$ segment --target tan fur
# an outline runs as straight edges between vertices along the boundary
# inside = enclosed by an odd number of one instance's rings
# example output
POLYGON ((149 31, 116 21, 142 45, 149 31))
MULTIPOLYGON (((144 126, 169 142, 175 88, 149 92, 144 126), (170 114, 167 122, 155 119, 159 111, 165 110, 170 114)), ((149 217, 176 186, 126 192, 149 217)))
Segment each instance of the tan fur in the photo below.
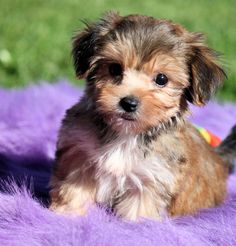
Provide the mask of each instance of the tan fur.
POLYGON ((170 22, 143 16, 134 16, 122 17, 111 13, 95 25, 89 26, 74 39, 74 54, 76 72, 78 76, 87 78, 87 84, 85 94, 81 101, 68 110, 58 137, 56 166, 51 181, 51 209, 61 213, 85 214, 90 205, 100 204, 109 207, 118 215, 127 219, 136 220, 141 217, 159 219, 167 215, 173 216, 193 213, 200 209, 214 206, 219 204, 223 201, 226 194, 227 167, 215 152, 185 119, 188 112, 188 101, 198 105, 205 103, 208 98, 223 77, 223 72, 210 50, 200 41, 199 34, 191 34, 179 25, 170 22), (119 105, 121 99, 131 95, 139 100, 138 110, 133 113, 126 113, 119 105), (110 64, 120 64, 123 73, 113 78, 109 72, 110 64), (168 76, 168 83, 164 86, 158 86, 155 82, 155 76, 160 73, 168 76), (128 114, 131 119, 123 118, 124 114, 128 114), (147 30, 152 31, 148 37, 147 30))

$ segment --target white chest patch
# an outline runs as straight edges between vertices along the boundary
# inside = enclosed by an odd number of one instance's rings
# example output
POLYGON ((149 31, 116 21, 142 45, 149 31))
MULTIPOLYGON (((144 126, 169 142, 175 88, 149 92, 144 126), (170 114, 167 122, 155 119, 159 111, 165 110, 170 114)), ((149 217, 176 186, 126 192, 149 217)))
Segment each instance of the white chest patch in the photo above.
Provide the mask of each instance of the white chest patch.
POLYGON ((117 177, 122 176, 129 174, 132 170, 133 167, 136 166, 137 162, 141 157, 139 151, 138 153, 137 138, 135 137, 122 139, 118 139, 114 142, 110 144, 109 144, 102 149, 100 153, 100 157, 98 159, 98 163, 99 169, 117 177))
POLYGON ((171 192, 175 182, 174 175, 171 171, 169 164, 161 157, 154 153, 145 158, 143 151, 138 144, 137 137, 126 137, 128 138, 118 139, 114 142, 97 151, 93 158, 97 165, 96 179, 98 180, 97 193, 98 201, 104 203, 111 202, 112 198, 117 194, 124 194, 128 189, 139 190, 139 192, 144 192, 146 184, 151 184, 161 191, 156 193, 162 193, 161 190, 164 187, 168 189, 168 192, 171 192))

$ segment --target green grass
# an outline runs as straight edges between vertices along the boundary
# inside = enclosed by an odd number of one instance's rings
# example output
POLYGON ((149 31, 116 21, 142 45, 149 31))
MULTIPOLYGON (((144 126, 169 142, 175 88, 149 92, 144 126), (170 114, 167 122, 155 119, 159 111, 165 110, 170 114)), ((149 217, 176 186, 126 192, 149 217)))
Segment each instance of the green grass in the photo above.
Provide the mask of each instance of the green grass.
POLYGON ((76 82, 71 60, 70 51, 70 40, 75 30, 82 27, 80 19, 94 20, 107 10, 117 10, 123 15, 134 13, 140 13, 157 17, 171 19, 182 24, 192 31, 200 31, 206 34, 209 45, 224 54, 223 59, 228 76, 222 89, 218 96, 230 100, 236 100, 236 32, 235 28, 236 8, 236 0, 200 0, 196 1, 184 0, 121 0, 117 1, 91 0, 0 0, 0 84, 7 87, 22 86, 44 80, 55 81, 61 78, 66 78, 76 83, 83 83, 81 82, 76 82))

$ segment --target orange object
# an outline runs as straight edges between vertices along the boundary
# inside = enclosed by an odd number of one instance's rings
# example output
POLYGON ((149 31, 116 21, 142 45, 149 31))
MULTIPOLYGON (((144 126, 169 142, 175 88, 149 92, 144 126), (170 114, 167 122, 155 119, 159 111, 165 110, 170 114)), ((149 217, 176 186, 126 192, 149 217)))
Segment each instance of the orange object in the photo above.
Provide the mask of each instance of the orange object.
POLYGON ((197 126, 195 126, 200 133, 203 137, 211 146, 216 147, 221 143, 221 139, 215 135, 211 132, 207 130, 204 128, 197 126))

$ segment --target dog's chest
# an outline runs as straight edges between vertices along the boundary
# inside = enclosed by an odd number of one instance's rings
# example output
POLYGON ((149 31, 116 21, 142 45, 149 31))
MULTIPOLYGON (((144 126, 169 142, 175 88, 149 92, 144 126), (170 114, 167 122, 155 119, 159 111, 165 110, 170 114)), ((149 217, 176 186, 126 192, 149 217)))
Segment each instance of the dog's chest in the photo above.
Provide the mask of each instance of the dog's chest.
POLYGON ((130 138, 119 139, 115 142, 105 146, 97 154, 97 167, 96 178, 98 181, 98 187, 97 192, 100 202, 106 202, 114 196, 118 194, 122 194, 129 190, 135 190, 142 192, 149 186, 156 186, 158 193, 171 192, 173 185, 174 187, 175 179, 174 174, 169 164, 163 157, 152 151, 147 154, 146 149, 140 143, 137 138, 130 138))
POLYGON ((131 172, 136 165, 143 159, 142 152, 142 151, 138 145, 138 143, 137 138, 127 138, 123 139, 118 139, 112 143, 108 144, 99 150, 100 154, 98 159, 98 163, 99 169, 117 177, 125 175, 131 172))

